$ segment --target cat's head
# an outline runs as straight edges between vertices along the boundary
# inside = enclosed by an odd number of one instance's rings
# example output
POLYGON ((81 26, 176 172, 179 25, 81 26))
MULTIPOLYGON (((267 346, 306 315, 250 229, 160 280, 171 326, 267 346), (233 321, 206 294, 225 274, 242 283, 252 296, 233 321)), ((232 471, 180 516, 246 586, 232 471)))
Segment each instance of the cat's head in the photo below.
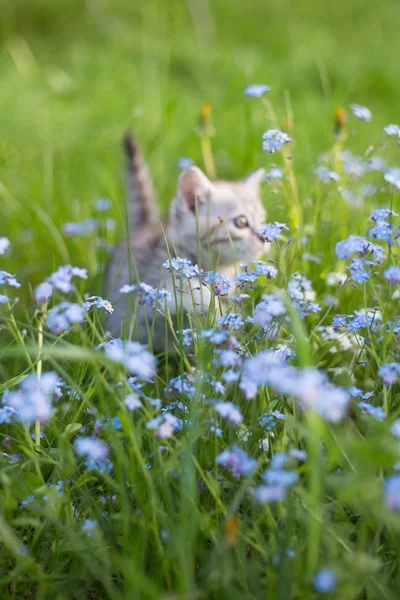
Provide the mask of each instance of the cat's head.
POLYGON ((192 166, 180 175, 176 194, 171 204, 169 222, 174 243, 182 250, 192 256, 201 251, 202 267, 208 269, 250 261, 258 258, 267 250, 266 245, 257 232, 265 221, 266 213, 259 196, 259 186, 265 172, 263 168, 255 171, 240 181, 210 181, 198 167, 192 166))

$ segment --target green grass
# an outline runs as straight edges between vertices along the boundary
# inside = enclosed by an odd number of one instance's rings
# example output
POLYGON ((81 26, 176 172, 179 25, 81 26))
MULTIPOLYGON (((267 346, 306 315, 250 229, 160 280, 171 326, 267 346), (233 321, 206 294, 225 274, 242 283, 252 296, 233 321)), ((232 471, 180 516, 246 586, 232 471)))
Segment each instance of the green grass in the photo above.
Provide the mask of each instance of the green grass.
MULTIPOLYGON (((392 299, 393 289, 377 274, 364 285, 327 286, 326 275, 349 265, 335 256, 335 243, 351 234, 367 235, 370 211, 382 205, 400 209, 399 197, 383 184, 382 172, 368 173, 360 183, 377 183, 377 191, 355 208, 342 201, 338 187, 357 189, 358 179, 344 173, 339 185, 318 182, 312 173, 322 152, 333 169, 340 149, 382 157, 391 165, 399 165, 399 147, 381 131, 389 123, 398 121, 399 85, 397 47, 400 8, 395 0, 342 2, 237 0, 128 2, 121 0, 0 1, 1 78, 0 83, 0 235, 11 239, 11 251, 1 258, 1 268, 17 275, 21 289, 1 287, 1 292, 21 300, 12 308, 2 304, 0 364, 1 388, 15 391, 27 373, 56 370, 68 386, 50 421, 42 426, 45 436, 38 446, 34 426, 0 423, 0 567, 0 597, 6 599, 69 600, 171 598, 190 600, 212 598, 317 598, 312 578, 324 565, 336 571, 337 587, 327 598, 369 600, 397 598, 400 588, 399 539, 400 517, 385 504, 382 485, 399 459, 398 443, 390 432, 390 423, 399 416, 399 387, 383 385, 376 371, 383 363, 399 361, 398 339, 381 328, 362 330, 356 346, 334 353, 316 325, 330 325, 334 314, 379 307, 385 322, 398 318, 398 299, 392 299), (337 304, 301 321, 292 306, 279 338, 296 350, 294 366, 323 368, 334 385, 375 391, 372 403, 385 408, 388 417, 382 422, 362 414, 354 400, 341 423, 331 424, 312 411, 302 411, 294 398, 264 387, 254 399, 246 401, 235 383, 221 397, 235 403, 243 413, 243 424, 235 428, 219 417, 206 401, 216 394, 209 380, 198 377, 193 398, 164 392, 170 378, 195 369, 219 381, 225 369, 212 363, 217 354, 201 340, 178 366, 170 357, 159 357, 159 374, 143 389, 148 397, 187 403, 190 421, 170 439, 158 440, 145 424, 160 413, 148 400, 132 415, 122 402, 129 390, 126 370, 95 349, 103 338, 101 314, 90 313, 87 324, 57 337, 45 326, 42 346, 40 316, 31 291, 60 265, 68 263, 89 269, 89 276, 67 300, 80 302, 84 293, 101 294, 106 256, 95 237, 64 236, 62 225, 94 216, 96 197, 110 197, 116 230, 101 234, 111 246, 124 230, 124 191, 120 140, 127 125, 138 135, 149 163, 164 214, 176 187, 179 157, 188 156, 204 167, 198 128, 202 104, 212 104, 212 145, 218 176, 235 179, 260 166, 285 166, 281 152, 271 156, 261 150, 261 135, 269 126, 267 105, 244 96, 245 85, 259 82, 273 86, 268 96, 279 127, 289 120, 292 143, 284 149, 290 182, 263 187, 269 222, 288 222, 292 229, 270 250, 280 272, 275 282, 264 281, 252 296, 252 306, 263 292, 286 289, 291 275, 297 270, 311 280, 321 306, 327 293, 337 294, 337 304), (295 447, 308 451, 308 461, 294 465, 300 478, 281 502, 261 505, 250 495, 275 453, 295 447), (119 416, 121 430, 103 428, 99 435, 111 447, 112 472, 86 469, 72 444, 85 430, 91 435, 96 418, 119 416), (216 463, 217 454, 236 443, 258 461, 254 475, 235 480, 216 463), (339 141, 333 137, 335 111, 356 101, 373 110, 372 123, 362 123, 350 116, 339 141), (260 416, 277 409, 287 417, 267 432, 259 424, 260 416), (80 530, 86 518, 99 524, 92 538, 80 530), (210 418, 222 428, 221 439, 210 432, 210 418), (320 265, 303 256, 304 251, 321 259, 320 265), (299 206, 294 208, 294 184, 298 188, 299 206), (63 480, 64 496, 54 487, 63 480), (8 457, 21 455, 14 465, 8 457)), ((237 335, 251 355, 278 343, 257 335, 257 327, 248 325, 237 335)), ((394 245, 384 266, 398 263, 398 245, 394 245)), ((50 306, 63 300, 60 293, 50 306)))

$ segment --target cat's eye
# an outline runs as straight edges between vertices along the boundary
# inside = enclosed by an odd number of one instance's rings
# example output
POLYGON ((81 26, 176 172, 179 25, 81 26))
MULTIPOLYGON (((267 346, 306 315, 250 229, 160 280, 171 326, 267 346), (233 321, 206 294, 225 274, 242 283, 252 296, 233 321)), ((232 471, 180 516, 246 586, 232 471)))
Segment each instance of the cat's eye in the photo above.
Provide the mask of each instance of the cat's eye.
POLYGON ((237 228, 241 229, 245 228, 249 226, 249 223, 247 217, 244 215, 240 215, 234 219, 234 224, 237 228))

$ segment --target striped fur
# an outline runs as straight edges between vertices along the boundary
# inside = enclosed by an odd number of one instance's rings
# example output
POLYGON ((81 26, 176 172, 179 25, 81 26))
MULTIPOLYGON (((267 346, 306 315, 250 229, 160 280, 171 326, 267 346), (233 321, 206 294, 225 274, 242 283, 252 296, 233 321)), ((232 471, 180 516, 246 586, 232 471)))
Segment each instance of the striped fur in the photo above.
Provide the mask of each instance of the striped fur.
POLYGON ((123 145, 126 157, 126 170, 128 198, 128 207, 129 230, 132 232, 146 225, 152 225, 158 222, 158 212, 152 183, 148 168, 135 138, 129 130, 125 133, 123 140, 123 145))

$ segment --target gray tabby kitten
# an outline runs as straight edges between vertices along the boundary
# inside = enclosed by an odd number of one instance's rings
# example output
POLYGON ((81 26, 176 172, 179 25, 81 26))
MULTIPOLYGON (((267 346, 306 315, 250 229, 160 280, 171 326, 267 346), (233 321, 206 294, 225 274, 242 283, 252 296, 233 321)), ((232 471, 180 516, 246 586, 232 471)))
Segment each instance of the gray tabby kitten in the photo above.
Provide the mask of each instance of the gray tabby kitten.
POLYGON ((106 293, 114 306, 114 314, 108 318, 107 328, 114 337, 131 337, 152 346, 154 351, 163 351, 166 346, 170 326, 162 315, 163 307, 155 308, 146 304, 138 305, 135 301, 135 294, 121 295, 119 290, 126 284, 143 282, 157 289, 164 288, 172 294, 166 308, 174 319, 178 310, 183 314, 206 313, 211 299, 210 290, 196 279, 183 286, 162 265, 168 258, 166 240, 172 257, 178 256, 188 259, 205 270, 216 270, 233 280, 238 264, 259 259, 266 249, 264 241, 256 232, 265 221, 266 213, 259 196, 259 185, 264 175, 264 169, 259 169, 237 182, 219 180, 211 182, 198 167, 192 166, 180 175, 176 193, 171 204, 167 223, 160 227, 153 189, 147 167, 133 136, 128 131, 123 139, 127 162, 129 229, 129 242, 122 243, 114 254, 110 263, 106 280, 106 293))

